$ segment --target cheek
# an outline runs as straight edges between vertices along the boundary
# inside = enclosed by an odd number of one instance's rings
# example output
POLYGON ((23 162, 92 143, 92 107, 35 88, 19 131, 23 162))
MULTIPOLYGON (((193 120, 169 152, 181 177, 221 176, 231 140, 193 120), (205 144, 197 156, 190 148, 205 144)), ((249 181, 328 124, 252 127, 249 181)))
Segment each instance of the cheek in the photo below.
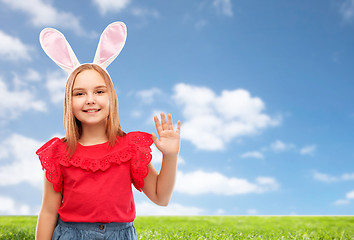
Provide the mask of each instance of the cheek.
POLYGON ((109 109, 110 104, 109 97, 110 96, 105 96, 104 99, 103 97, 101 103, 103 107, 104 105, 104 107, 109 109))
POLYGON ((82 106, 82 104, 76 99, 74 100, 73 98, 72 103, 72 110, 74 114, 81 110, 82 106))
POLYGON ((100 106, 104 106, 105 111, 104 111, 107 116, 108 117, 110 113, 110 104, 109 97, 106 99, 107 100, 102 103, 104 104, 100 106))

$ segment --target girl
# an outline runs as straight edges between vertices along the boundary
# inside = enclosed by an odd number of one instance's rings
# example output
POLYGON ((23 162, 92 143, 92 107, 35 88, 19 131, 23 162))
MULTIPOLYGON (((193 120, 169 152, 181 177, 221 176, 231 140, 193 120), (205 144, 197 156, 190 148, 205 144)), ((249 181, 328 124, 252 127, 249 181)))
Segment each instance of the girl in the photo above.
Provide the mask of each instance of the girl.
POLYGON ((178 121, 176 132, 173 128, 172 115, 161 113, 161 123, 156 115, 154 119, 158 135, 139 132, 124 133, 121 128, 118 116, 118 100, 112 82, 108 73, 105 69, 117 56, 123 47, 126 39, 126 28, 124 23, 117 22, 108 26, 101 36, 95 58, 94 63, 80 65, 77 60, 70 46, 62 34, 54 29, 45 29, 41 32, 40 41, 45 52, 61 67, 70 73, 65 90, 64 117, 65 139, 53 138, 45 144, 36 152, 45 171, 42 207, 39 214, 35 239, 137 239, 136 232, 132 223, 135 217, 135 208, 132 190, 132 184, 140 191, 144 192, 151 201, 165 207, 170 201, 176 176, 177 160, 180 144, 180 121, 178 121), (151 153, 150 146, 153 142, 163 155, 163 160, 160 173, 157 172, 151 163, 151 153))

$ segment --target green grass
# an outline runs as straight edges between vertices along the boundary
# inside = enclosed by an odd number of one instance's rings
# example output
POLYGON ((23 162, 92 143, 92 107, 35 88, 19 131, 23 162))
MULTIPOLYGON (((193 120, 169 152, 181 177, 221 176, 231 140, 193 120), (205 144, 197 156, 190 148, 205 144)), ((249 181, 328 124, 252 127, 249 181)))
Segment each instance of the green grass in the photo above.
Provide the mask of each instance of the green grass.
POLYGON ((36 226, 37 216, 18 216, 14 217, 0 216, 0 240, 8 240, 12 239, 27 240, 34 239, 36 226))
MULTIPOLYGON (((349 216, 338 217, 334 216, 318 217, 294 216, 282 216, 284 217, 268 216, 197 216, 193 217, 137 217, 134 223, 138 234, 138 239, 317 239, 339 239, 347 239, 354 240, 354 217, 349 216)), ((19 239, 23 240, 30 239, 34 239, 34 235, 37 217, 0 217, 0 240, 7 239, 19 239)))

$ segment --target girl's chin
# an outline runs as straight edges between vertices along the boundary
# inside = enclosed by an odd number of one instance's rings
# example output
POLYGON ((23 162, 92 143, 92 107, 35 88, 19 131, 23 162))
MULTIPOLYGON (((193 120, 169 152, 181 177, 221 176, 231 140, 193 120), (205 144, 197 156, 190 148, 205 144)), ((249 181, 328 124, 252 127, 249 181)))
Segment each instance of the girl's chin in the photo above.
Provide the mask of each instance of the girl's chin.
POLYGON ((80 121, 83 127, 84 126, 88 126, 90 127, 95 126, 99 126, 106 125, 107 123, 107 119, 105 119, 103 120, 98 121, 96 120, 97 121, 93 120, 90 121, 86 120, 80 121))

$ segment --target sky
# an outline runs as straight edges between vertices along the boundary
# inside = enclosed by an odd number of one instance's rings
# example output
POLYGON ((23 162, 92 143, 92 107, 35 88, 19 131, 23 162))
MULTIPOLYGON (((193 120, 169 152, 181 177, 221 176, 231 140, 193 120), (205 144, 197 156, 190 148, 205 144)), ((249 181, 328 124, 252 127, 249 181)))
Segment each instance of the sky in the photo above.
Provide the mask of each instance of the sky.
MULTIPOLYGON (((161 112, 172 113, 174 121, 181 120, 181 145, 175 189, 169 207, 157 207, 142 193, 134 191, 137 215, 354 215, 354 0, 245 1, 237 0, 166 1, 108 0, 73 1, 33 0, 0 0, 0 127, 0 215, 37 215, 41 206, 43 177, 42 169, 35 152, 40 146, 53 137, 64 137, 63 118, 64 89, 67 75, 45 55, 39 44, 39 32, 46 27, 54 27, 64 34, 81 63, 93 62, 100 34, 107 25, 115 21, 125 21, 128 30, 127 41, 121 53, 108 68, 118 95, 120 122, 125 132, 135 131, 156 132, 153 116, 161 112)), ((161 154, 152 146, 153 163, 158 170, 161 165, 161 154)))

